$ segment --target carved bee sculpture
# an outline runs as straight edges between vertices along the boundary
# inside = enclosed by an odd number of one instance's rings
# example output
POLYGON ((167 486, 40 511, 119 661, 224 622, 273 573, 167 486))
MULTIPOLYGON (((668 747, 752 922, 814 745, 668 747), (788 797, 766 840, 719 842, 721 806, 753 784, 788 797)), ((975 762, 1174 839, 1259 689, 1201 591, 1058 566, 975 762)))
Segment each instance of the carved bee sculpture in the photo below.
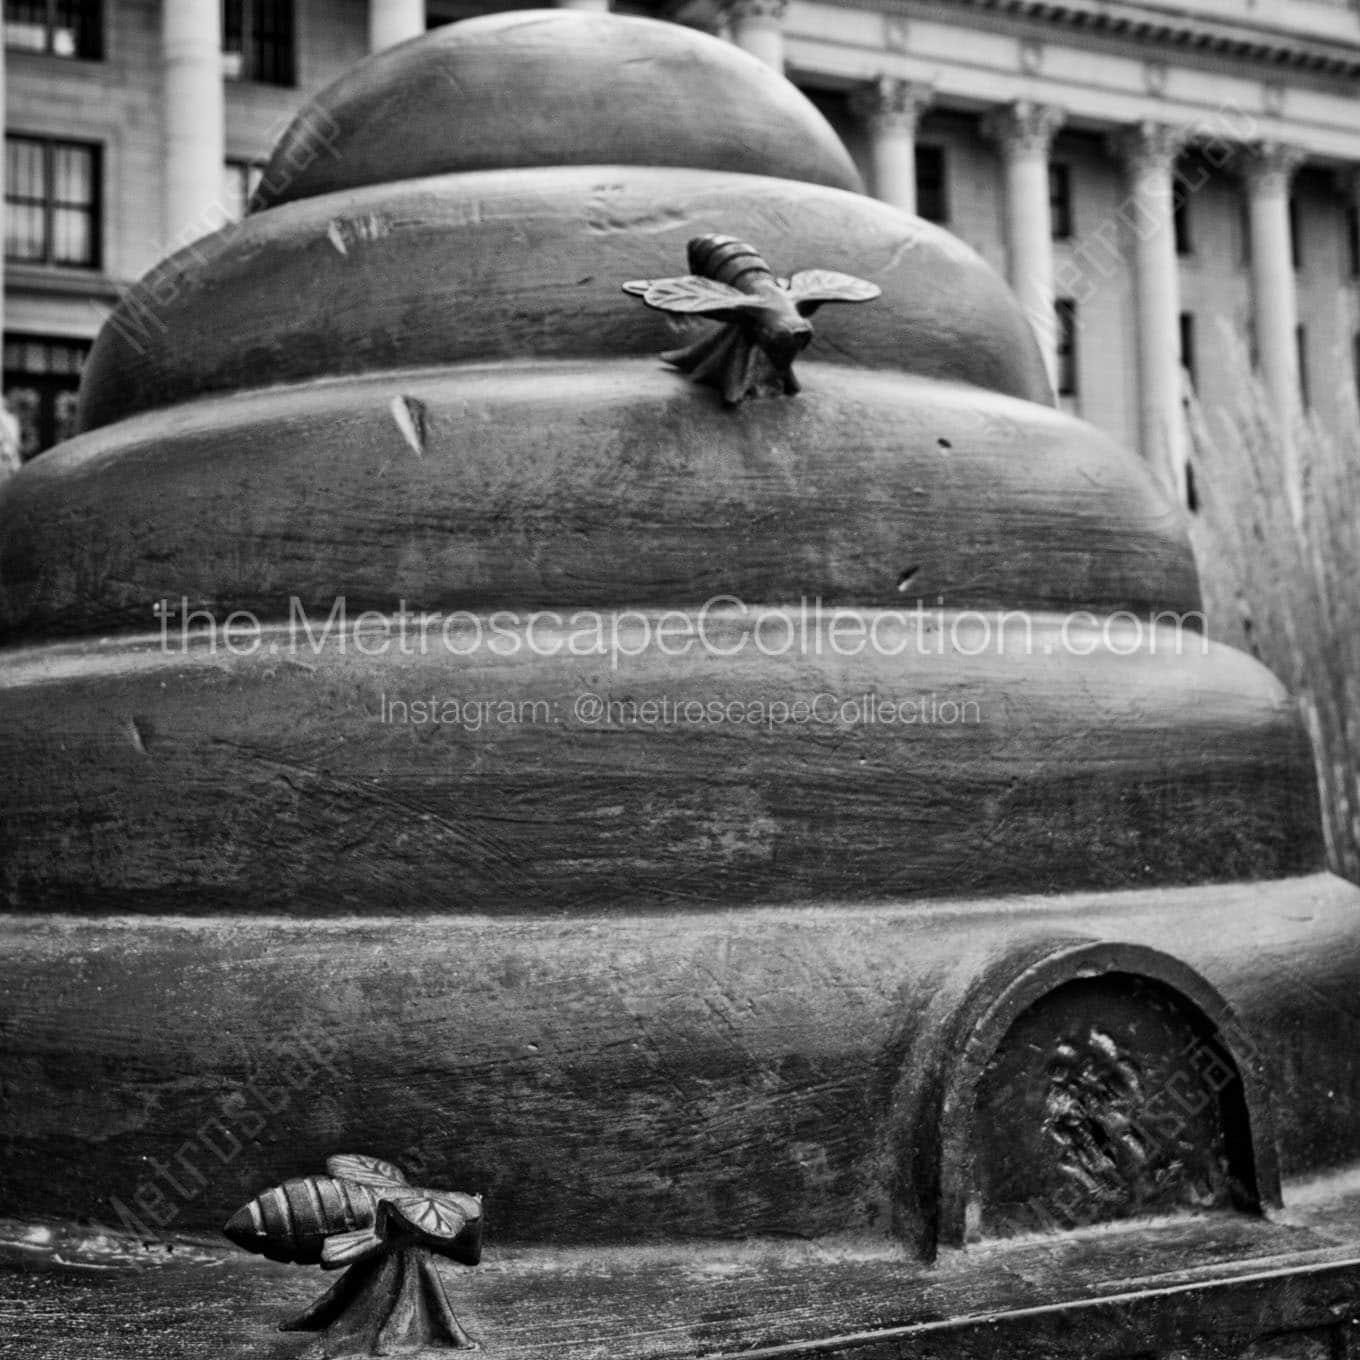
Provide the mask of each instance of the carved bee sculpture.
POLYGON ((474 1267, 480 1261, 483 1223, 481 1196, 411 1186, 400 1168, 380 1159, 355 1154, 328 1157, 327 1174, 292 1179, 265 1191, 233 1215, 223 1231, 238 1246, 276 1261, 351 1269, 315 1304, 280 1330, 326 1331, 328 1356, 379 1355, 403 1349, 439 1346, 470 1348, 476 1345, 454 1317, 431 1253, 474 1267))
POLYGON ((691 274, 667 279, 629 281, 622 288, 657 310, 686 315, 702 315, 725 323, 720 330, 682 348, 665 352, 660 357, 696 381, 718 389, 727 403, 735 405, 749 395, 765 390, 793 394, 801 389, 791 365, 814 337, 809 317, 825 302, 865 302, 881 296, 881 288, 865 280, 829 270, 806 270, 780 280, 751 245, 730 236, 711 234, 689 240, 687 253, 691 274))

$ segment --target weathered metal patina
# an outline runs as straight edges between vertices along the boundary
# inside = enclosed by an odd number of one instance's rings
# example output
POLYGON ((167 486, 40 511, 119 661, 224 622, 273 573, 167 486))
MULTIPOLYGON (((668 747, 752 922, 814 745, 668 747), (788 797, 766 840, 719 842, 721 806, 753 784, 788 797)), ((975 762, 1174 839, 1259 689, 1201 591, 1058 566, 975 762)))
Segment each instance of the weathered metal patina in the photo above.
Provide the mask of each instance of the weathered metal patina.
POLYGON ((880 296, 879 286, 832 270, 803 270, 790 279, 779 279, 751 245, 732 237, 711 233, 688 242, 689 275, 666 279, 625 282, 623 289, 657 310, 688 316, 705 316, 722 323, 719 330, 679 349, 667 351, 661 357, 697 382, 716 388, 730 405, 762 391, 791 395, 801 390, 791 366, 812 341, 813 329, 807 318, 826 302, 865 302, 880 296))
POLYGON ((27 466, 0 490, 0 895, 0 1152, 5 1167, 7 1355, 285 1360, 325 1343, 276 1330, 308 1301, 304 1273, 268 1256, 365 1255, 311 1320, 372 1349, 388 1321, 430 1300, 474 1220, 420 1238, 396 1182, 258 1241, 249 1205, 324 1192, 315 1171, 336 1148, 369 1147, 424 1183, 484 1190, 492 1240, 433 1329, 504 1360, 977 1357, 1299 1360, 1345 1355, 1359 1310, 1360 890, 1326 873, 1311 750, 1288 695, 1254 660, 1205 641, 1185 522, 1137 458, 1056 409, 1028 323, 996 273, 948 233, 864 197, 844 147, 788 83, 732 47, 673 24, 546 10, 466 21, 370 59, 310 103, 281 140, 251 216, 168 259, 113 312, 87 367, 80 436, 27 466), (782 271, 835 271, 879 292, 870 306, 824 309, 792 399, 725 401, 655 356, 706 345, 711 323, 636 304, 621 282, 672 279, 692 240, 754 241, 782 271), (264 1254, 226 1250, 217 1233, 232 1228, 264 1254))
POLYGON ((410 1186, 403 1170, 381 1159, 344 1153, 327 1159, 328 1175, 300 1178, 269 1189, 238 1211, 226 1224, 225 1235, 239 1246, 274 1260, 349 1270, 327 1293, 280 1330, 325 1332, 326 1356, 379 1355, 443 1348, 476 1348, 457 1320, 431 1258, 433 1253, 471 1267, 480 1261, 484 1225, 480 1196, 410 1186))

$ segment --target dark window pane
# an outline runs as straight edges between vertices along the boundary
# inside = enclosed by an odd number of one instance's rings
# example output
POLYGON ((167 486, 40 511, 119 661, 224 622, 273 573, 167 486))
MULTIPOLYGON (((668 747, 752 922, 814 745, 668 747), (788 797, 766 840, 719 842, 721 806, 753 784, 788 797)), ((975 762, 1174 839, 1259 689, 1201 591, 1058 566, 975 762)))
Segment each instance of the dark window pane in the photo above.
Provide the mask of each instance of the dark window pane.
POLYGON ((252 49, 253 78, 262 82, 289 86, 294 82, 293 31, 293 0, 254 0, 254 29, 252 49))
POLYGON ((81 342, 55 342, 49 346, 50 372, 79 377, 89 346, 81 342))
POLYGON ((21 458, 28 459, 74 434, 80 369, 89 351, 88 342, 30 336, 7 336, 4 345, 4 399, 19 425, 21 458))
POLYGON ((1178 255, 1190 255, 1193 250, 1193 242, 1190 201, 1190 193, 1182 180, 1176 179, 1173 183, 1173 226, 1176 251, 1178 255))
POLYGON ((225 71, 228 78, 283 85, 295 84, 294 23, 294 8, 291 0, 225 0, 223 7, 223 49, 227 56, 225 71))
POLYGON ((1360 276, 1360 209, 1353 203, 1347 206, 1345 213, 1345 231, 1349 272, 1352 277, 1360 276))
POLYGON ((937 145, 918 145, 916 149, 915 178, 918 215, 933 222, 946 222, 948 217, 946 174, 946 157, 944 148, 937 145))
POLYGON ((26 262, 95 267, 99 261, 99 149, 84 145, 13 136, 6 139, 6 257, 26 262))
POLYGON ((1303 259, 1301 236, 1301 223, 1297 199, 1291 195, 1288 206, 1289 227, 1291 256, 1293 268, 1297 270, 1302 267, 1303 259))
POLYGON ((223 51, 230 53, 242 53, 244 49, 244 20, 245 0, 224 0, 222 12, 223 18, 223 51))
POLYGON ((6 404, 19 425, 19 452, 22 460, 28 460, 43 449, 41 429, 42 399, 38 389, 21 385, 10 386, 10 376, 6 374, 4 397, 6 404))
POLYGON ((94 203, 93 151, 87 147, 53 144, 53 200, 64 206, 87 208, 94 203))
POLYGON ((1180 364, 1188 375, 1192 384, 1197 386, 1194 314, 1184 311, 1179 318, 1180 352, 1180 364))
POLYGON ((102 49, 102 5, 99 0, 5 0, 5 40, 8 47, 43 52, 56 56, 98 59, 102 49))
POLYGON ((5 42, 8 47, 24 50, 46 51, 48 43, 47 0, 5 0, 5 42))
POLYGON ((77 432, 78 392, 78 379, 77 387, 56 392, 53 399, 53 443, 57 444, 73 437, 77 432))
POLYGON ((17 204, 12 202, 7 205, 5 240, 5 252, 8 259, 24 262, 41 262, 44 258, 45 214, 40 206, 17 204))
POLYGON ((1063 298, 1055 301, 1057 364, 1057 390, 1059 396, 1075 396, 1077 392, 1076 303, 1073 299, 1063 298))
POLYGON ((89 215, 83 210, 64 208, 56 208, 53 213, 53 262, 60 264, 87 266, 93 262, 93 248, 92 225, 89 215))
POLYGON ((1307 334, 1305 325, 1299 324, 1295 332, 1300 398, 1305 411, 1311 406, 1310 383, 1309 379, 1307 334))
POLYGON ((6 191, 9 198, 41 202, 46 195, 44 144, 37 140, 9 136, 6 143, 6 191))
POLYGON ((1071 178, 1069 166, 1062 163, 1049 163, 1049 193, 1052 239, 1068 239, 1072 234, 1071 178))
MULTIPOLYGON (((103 56, 104 5, 98 0, 76 0, 63 8, 69 12, 62 21, 76 33, 77 54, 83 58, 97 60, 103 56)), ((59 19, 63 7, 59 4, 59 19)))

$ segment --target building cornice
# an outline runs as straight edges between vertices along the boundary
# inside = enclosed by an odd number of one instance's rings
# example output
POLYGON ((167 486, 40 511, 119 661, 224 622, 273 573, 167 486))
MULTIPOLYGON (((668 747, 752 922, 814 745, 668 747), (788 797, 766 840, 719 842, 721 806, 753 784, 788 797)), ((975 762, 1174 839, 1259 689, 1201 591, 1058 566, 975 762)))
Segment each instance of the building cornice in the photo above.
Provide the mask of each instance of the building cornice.
POLYGON ((929 5, 906 0, 823 0, 843 7, 876 10, 893 16, 941 19, 951 12, 961 15, 970 13, 993 23, 997 18, 1070 36, 1150 49, 1161 59, 1230 62, 1269 72, 1337 81, 1360 81, 1360 36, 1353 42, 1317 37, 1274 27, 1193 15, 1183 10, 1118 0, 930 0, 929 5))

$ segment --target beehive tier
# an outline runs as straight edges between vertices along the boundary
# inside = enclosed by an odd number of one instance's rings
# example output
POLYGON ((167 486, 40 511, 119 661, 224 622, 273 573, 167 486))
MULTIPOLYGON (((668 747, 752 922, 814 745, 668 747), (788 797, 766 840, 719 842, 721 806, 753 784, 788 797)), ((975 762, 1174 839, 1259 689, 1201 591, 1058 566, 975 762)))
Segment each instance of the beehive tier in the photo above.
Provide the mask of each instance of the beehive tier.
POLYGON ((1135 457, 1055 410, 1026 320, 995 273, 949 234, 864 197, 844 148, 793 87, 732 47, 676 26, 606 15, 522 11, 461 23, 370 59, 307 105, 277 148, 251 216, 167 260, 117 307, 90 356, 77 438, 28 466, 0 491, 0 683, 3 1147, 12 1257, 54 1267, 0 1286, 18 1300, 40 1279, 83 1318, 92 1354, 123 1355, 80 1264, 151 1309, 136 1354, 295 1355, 304 1343, 265 1336, 283 1268, 256 1261, 195 1273, 218 1249, 197 1246, 157 1273, 55 1219, 144 1238, 210 1233, 267 1185, 318 1172, 332 1151, 370 1152, 486 1198, 487 1260, 448 1284, 457 1312, 488 1353, 636 1356, 978 1354, 977 1308, 1014 1315, 1006 1354, 1191 1353, 1193 1296, 1244 1354, 1262 1331, 1342 1335, 1359 1266, 1333 1212, 1360 1146, 1358 891, 1326 874, 1310 749, 1286 694, 1260 666, 1177 623, 1200 606, 1185 525, 1135 457), (655 358, 706 331, 639 306, 621 284, 683 273, 688 240, 714 231, 753 241, 779 273, 833 268, 879 286, 877 302, 818 312, 798 396, 725 403, 655 358), (1168 1278, 1130 1283, 1132 1244, 1168 1254, 1168 1278), (1085 1332, 1023 1321, 1085 1301, 1085 1332), (1046 1250, 1081 1269, 1029 1269, 1035 1232, 1046 1250), (182 1288, 193 1316, 159 1311, 182 1288))

